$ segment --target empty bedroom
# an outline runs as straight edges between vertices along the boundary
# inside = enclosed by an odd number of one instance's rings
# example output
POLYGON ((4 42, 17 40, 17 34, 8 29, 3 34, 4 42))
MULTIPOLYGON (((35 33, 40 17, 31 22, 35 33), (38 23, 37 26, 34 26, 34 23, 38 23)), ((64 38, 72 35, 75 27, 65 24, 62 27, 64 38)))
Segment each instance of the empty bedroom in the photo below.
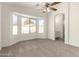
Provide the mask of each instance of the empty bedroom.
POLYGON ((0 57, 79 57, 79 25, 79 2, 0 2, 0 57))

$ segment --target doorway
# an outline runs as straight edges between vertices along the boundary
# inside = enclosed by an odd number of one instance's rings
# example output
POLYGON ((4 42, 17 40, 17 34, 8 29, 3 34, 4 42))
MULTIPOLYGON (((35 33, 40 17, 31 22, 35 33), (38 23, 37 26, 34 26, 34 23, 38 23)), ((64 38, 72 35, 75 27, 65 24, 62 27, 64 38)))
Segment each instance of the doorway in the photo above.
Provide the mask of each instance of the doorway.
POLYGON ((64 41, 64 33, 65 35, 64 30, 65 32, 64 27, 65 29, 64 24, 64 14, 62 13, 58 13, 60 14, 55 15, 54 22, 55 28, 54 26, 55 30, 54 28, 55 32, 55 40, 57 40, 64 41))

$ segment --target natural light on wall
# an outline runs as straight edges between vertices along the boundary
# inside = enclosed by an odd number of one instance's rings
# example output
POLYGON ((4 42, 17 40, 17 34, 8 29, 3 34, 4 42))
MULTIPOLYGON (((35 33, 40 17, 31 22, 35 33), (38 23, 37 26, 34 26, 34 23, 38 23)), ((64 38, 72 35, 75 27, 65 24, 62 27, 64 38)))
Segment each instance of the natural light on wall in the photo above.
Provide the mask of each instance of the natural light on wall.
POLYGON ((16 15, 12 15, 13 17, 13 32, 12 30, 13 34, 13 35, 17 35, 17 16, 16 15))

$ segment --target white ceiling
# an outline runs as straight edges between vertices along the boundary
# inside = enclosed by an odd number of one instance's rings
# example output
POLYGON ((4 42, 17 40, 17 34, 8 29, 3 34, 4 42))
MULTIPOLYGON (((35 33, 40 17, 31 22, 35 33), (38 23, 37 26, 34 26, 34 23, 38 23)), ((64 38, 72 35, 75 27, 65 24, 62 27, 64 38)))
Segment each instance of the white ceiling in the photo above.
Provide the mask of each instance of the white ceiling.
MULTIPOLYGON (((41 9, 43 6, 44 8, 44 6, 46 2, 5 2, 6 4, 10 4, 20 6, 28 7, 36 9, 41 9), (40 6, 35 6, 38 4, 40 6)), ((54 2, 50 2, 48 3, 52 3, 54 2)))
POLYGON ((35 7, 36 7, 37 4, 41 5, 39 6, 44 6, 45 4, 45 2, 23 2, 19 3, 16 3, 23 6, 35 7))

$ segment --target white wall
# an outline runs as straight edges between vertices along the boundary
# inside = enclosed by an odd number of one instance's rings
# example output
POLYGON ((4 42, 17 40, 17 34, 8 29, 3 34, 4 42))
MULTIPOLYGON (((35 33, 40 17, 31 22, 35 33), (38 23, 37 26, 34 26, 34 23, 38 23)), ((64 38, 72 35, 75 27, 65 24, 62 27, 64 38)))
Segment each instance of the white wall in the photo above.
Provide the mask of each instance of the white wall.
POLYGON ((54 30, 54 16, 60 13, 63 13, 65 17, 64 16, 65 24, 65 43, 68 43, 68 33, 69 35, 68 30, 68 15, 69 17, 68 12, 68 3, 64 2, 62 3, 61 3, 55 6, 53 6, 59 10, 55 11, 54 11, 50 13, 49 14, 49 24, 48 28, 49 26, 48 33, 48 37, 51 39, 55 40, 55 36, 53 35, 55 35, 54 30))
POLYGON ((55 12, 51 12, 50 14, 49 12, 48 19, 48 38, 54 40, 55 40, 54 37, 55 37, 54 32, 54 20, 53 13, 55 12))
MULTIPOLYGON (((36 10, 24 7, 18 6, 16 6, 4 4, 2 6, 2 47, 10 46, 11 45, 15 43, 20 41, 32 39, 41 37, 39 38, 47 38, 47 33, 46 35, 47 31, 46 33, 47 30, 45 29, 45 33, 43 34, 35 34, 37 33, 27 35, 23 35, 18 34, 17 36, 14 36, 12 34, 12 17, 11 19, 12 12, 16 12, 24 14, 33 15, 33 16, 42 17, 44 19, 45 19, 46 22, 45 15, 46 14, 43 14, 40 12, 36 10), (18 35, 20 36, 19 38, 18 35)), ((48 27, 45 26, 46 29, 48 27)))
POLYGON ((69 12, 70 10, 69 17, 70 15, 69 20, 70 18, 69 23, 70 21, 69 26, 69 44, 76 46, 78 46, 79 48, 79 2, 73 2, 71 3, 70 4, 70 8, 69 12))
POLYGON ((0 51, 1 49, 1 3, 0 5, 0 51))

